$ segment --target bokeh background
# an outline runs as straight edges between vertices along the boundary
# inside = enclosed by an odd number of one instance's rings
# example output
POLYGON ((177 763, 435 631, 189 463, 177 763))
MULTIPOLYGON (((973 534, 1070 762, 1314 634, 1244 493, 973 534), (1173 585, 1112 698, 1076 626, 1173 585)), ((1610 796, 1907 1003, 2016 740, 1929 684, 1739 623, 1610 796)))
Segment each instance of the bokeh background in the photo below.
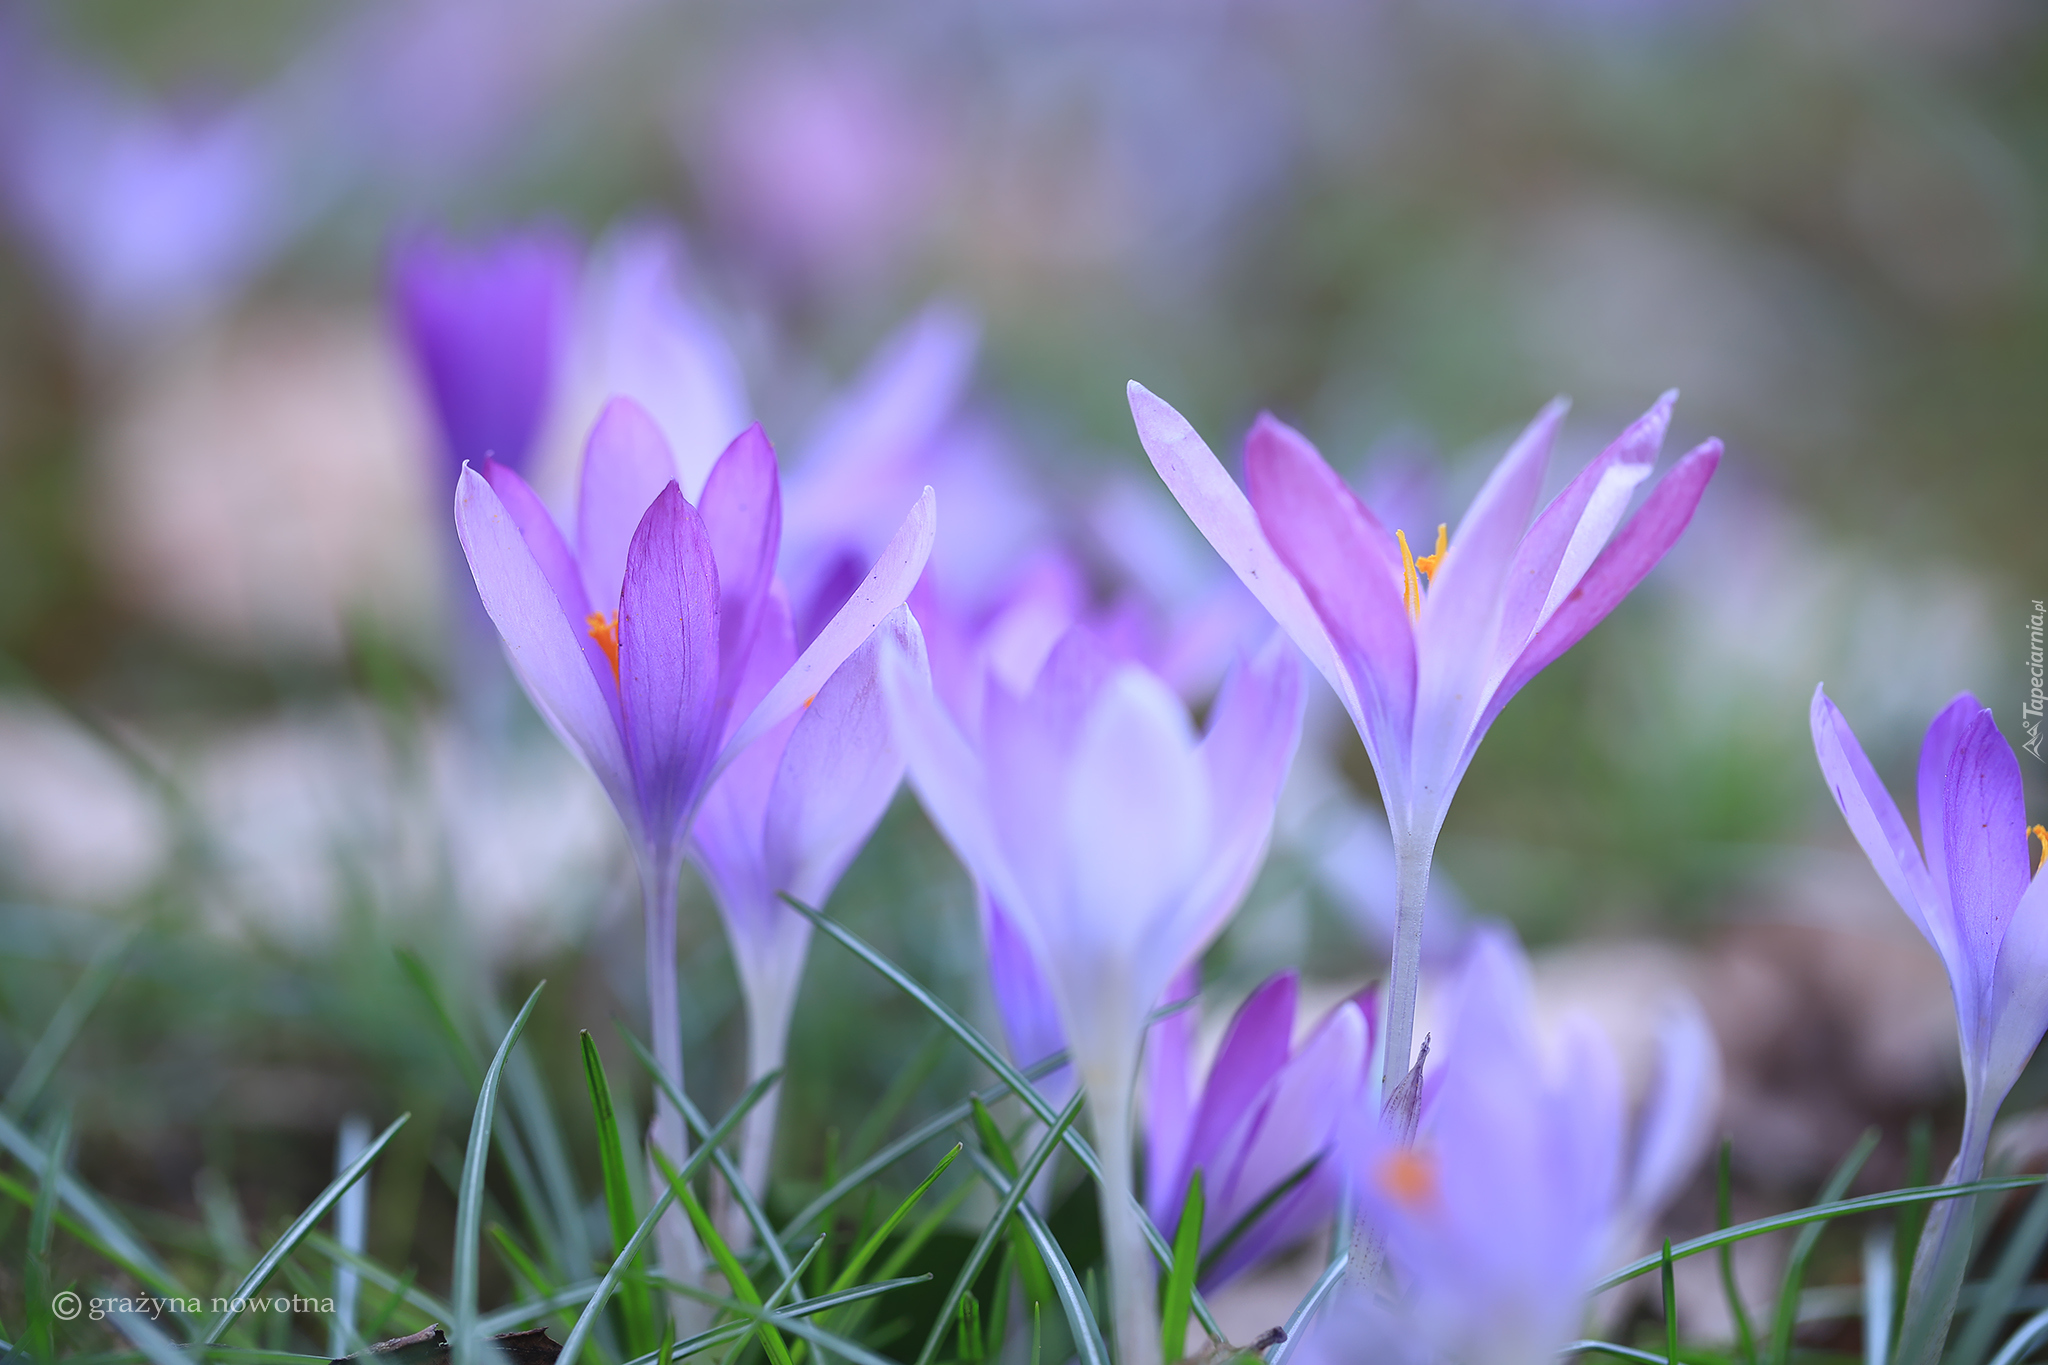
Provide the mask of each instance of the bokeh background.
MULTIPOLYGON (((2048 48, 2038 8, 2018 0, 1007 0, 665 5, 648 0, 440 0, 362 4, 5 0, 0 19, 0 1060, 26 1112, 75 1111, 86 1171, 174 1235, 246 1242, 321 1186, 343 1116, 420 1112, 375 1186, 372 1249, 434 1270, 469 1092, 446 1035, 486 1033, 490 1007, 545 974, 555 981, 530 1036, 549 1085, 576 1100, 575 1027, 623 1059, 610 1022, 644 1011, 629 861, 609 808, 489 664, 463 663, 462 583, 448 557, 446 472, 386 294, 393 245, 425 231, 468 241, 539 223, 591 249, 624 226, 672 234, 682 292, 720 340, 793 475, 891 339, 939 336, 961 362, 913 438, 939 479, 942 561, 984 585, 1047 546, 1073 555, 1102 603, 1136 594, 1167 615, 1218 588, 1219 568, 1145 466, 1122 397, 1134 377, 1178 405, 1229 459, 1256 410, 1272 407, 1415 526, 1454 516, 1518 426, 1556 392, 1574 397, 1558 480, 1669 386, 1683 391, 1670 448, 1721 435, 1730 454, 1691 531, 1642 591, 1507 709, 1465 782, 1437 859, 1449 954, 1457 915, 1508 920, 1538 949, 1546 997, 1598 1010, 1626 1043, 1662 991, 1696 992, 1720 1032, 1741 1209, 1802 1199, 1867 1122, 1887 1132, 1869 1182, 1899 1179, 1909 1118, 1944 1122, 1958 1087, 1943 976, 1840 828, 1810 756, 1806 700, 1823 679, 1899 791, 1926 720, 1957 689, 1974 688, 2018 742, 2032 599, 2048 596, 2041 498, 2048 481, 2048 48), (65 1057, 27 1056, 60 1007, 96 1005, 65 1057), (486 774, 463 738, 482 710, 497 742, 486 774)), ((1321 688, 1267 874, 1206 970, 1221 999, 1290 964, 1334 995, 1376 970, 1389 886, 1364 754, 1321 688)), ((908 1005, 830 945, 817 947, 796 1024, 780 1169, 800 1186, 886 1090, 950 1101, 971 1073, 908 1005)), ((949 996, 989 1020, 967 883, 906 795, 831 907, 949 996)), ((686 927, 693 1087, 729 1101, 738 1060, 738 1000, 714 916, 694 887, 686 927)))

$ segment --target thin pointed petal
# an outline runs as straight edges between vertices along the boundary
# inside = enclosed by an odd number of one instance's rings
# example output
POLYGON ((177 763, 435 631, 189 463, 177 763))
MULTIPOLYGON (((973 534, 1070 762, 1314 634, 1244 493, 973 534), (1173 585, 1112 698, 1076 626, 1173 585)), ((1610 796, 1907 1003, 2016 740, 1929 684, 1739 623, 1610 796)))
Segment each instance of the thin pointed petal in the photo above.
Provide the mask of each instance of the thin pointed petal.
POLYGON ((1982 1058, 1985 1093, 1980 1100, 1995 1111, 2028 1063, 2048 1028, 2048 878, 2035 874, 2015 908, 1998 956, 1992 983, 1992 997, 1996 1003, 1991 1035, 1982 1058))
POLYGON ((1657 1038, 1657 1068, 1643 1112, 1629 1184, 1628 1204, 1633 1217, 1645 1224, 1655 1217, 1690 1178, 1710 1139, 1720 1104, 1722 1078, 1720 1053, 1711 1028, 1697 1004, 1688 998, 1674 1002, 1660 1023, 1657 1038))
POLYGON ((553 589, 564 616, 575 631, 592 674, 616 716, 617 691, 607 656, 587 629, 574 629, 586 621, 590 608, 578 564, 549 511, 523 479, 508 466, 494 460, 485 461, 483 473, 553 589))
MULTIPOLYGON (((1969 976, 1980 993, 1987 992, 2011 918, 2030 882, 2023 782, 2016 755, 2000 733, 1989 710, 1981 708, 1974 717, 1947 765, 1942 829, 1955 934, 1967 963, 1969 976)), ((1974 1050, 1981 1043, 1965 1035, 1966 1050, 1974 1050)), ((1995 1001, 1980 1002, 1995 1012, 1995 1001)))
MULTIPOLYGON (((1149 1028, 1142 1060, 1143 1118, 1146 1146, 1146 1207, 1167 1237, 1173 1236, 1186 1192, 1182 1171, 1189 1140, 1195 1100, 1192 1091, 1193 1050, 1200 1011, 1191 1004, 1155 1022, 1149 1028)), ((1161 1008, 1193 999, 1200 991, 1199 965, 1191 963, 1172 979, 1160 1004, 1161 1008)))
POLYGON ((782 509, 775 451, 757 422, 738 435, 711 469, 698 504, 717 567, 721 595, 720 688, 719 707, 722 714, 729 709, 742 676, 745 654, 752 648, 761 607, 772 581, 781 537, 782 509))
POLYGON ((1233 1016, 1205 1080, 1192 1123, 1179 1177, 1183 1184, 1192 1168, 1207 1169, 1212 1194, 1219 1212, 1224 1194, 1220 1156, 1226 1138, 1244 1122, 1256 1100, 1285 1066, 1289 1058, 1298 998, 1298 973, 1285 970, 1254 989, 1233 1016))
POLYGON ((1847 721, 1822 688, 1817 686, 1810 710, 1810 724, 1823 776, 1856 839, 1893 898, 1948 963, 1952 957, 1951 927, 1940 896, 1896 804, 1877 776, 1847 721))
POLYGON ((1959 694, 1932 720, 1923 740, 1916 782, 1917 814, 1922 844, 1931 881, 1938 891, 1946 891, 1949 885, 1944 815, 1949 764, 1978 714, 1986 708, 1968 691, 1959 694))
POLYGON ((577 553, 591 610, 617 613, 631 545, 645 515, 665 486, 675 480, 674 462, 664 436, 647 411, 629 397, 608 401, 591 431, 585 447, 577 514, 577 553))

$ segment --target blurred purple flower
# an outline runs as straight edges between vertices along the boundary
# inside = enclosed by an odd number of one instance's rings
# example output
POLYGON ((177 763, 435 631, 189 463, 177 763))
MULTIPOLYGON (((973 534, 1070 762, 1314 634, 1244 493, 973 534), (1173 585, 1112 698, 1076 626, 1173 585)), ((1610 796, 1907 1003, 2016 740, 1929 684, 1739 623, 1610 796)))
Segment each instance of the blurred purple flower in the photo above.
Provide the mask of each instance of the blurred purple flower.
MULTIPOLYGON (((927 673, 921 633, 908 608, 898 606, 836 670, 801 711, 778 722, 732 761, 708 791, 690 833, 690 855, 705 877, 726 927, 747 1011, 748 1083, 780 1067, 813 926, 779 899, 782 893, 821 907, 882 816, 902 779, 904 762, 888 723, 879 688, 878 661, 883 648, 900 649, 917 678, 927 673)), ((796 661, 801 643, 782 593, 771 594, 733 709, 749 711, 796 661)), ((746 1117, 740 1173, 750 1189, 766 1190, 779 1097, 771 1093, 746 1117)))
POLYGON ((900 664, 884 664, 885 691, 914 783, 931 817, 1027 946, 1055 1005, 1089 1102, 1104 1174, 1103 1213, 1122 1358, 1139 1363, 1156 1360, 1158 1340, 1150 1255, 1134 1219, 1130 1120, 1132 1092, 1147 1016, 1171 977, 1213 938, 1241 897, 1264 854, 1279 790, 1299 734, 1301 693, 1294 661, 1273 651, 1233 672, 1215 703, 1207 735, 1198 740, 1179 701, 1159 679, 1134 665, 1116 665, 1085 632, 1076 630, 1055 648, 1026 694, 989 687, 978 737, 969 738, 900 664))
POLYGON ((465 463, 491 459, 514 470, 525 467, 555 388, 579 269, 575 247, 565 235, 546 228, 506 234, 473 248, 430 237, 418 237, 398 247, 392 267, 391 292, 408 346, 427 388, 451 476, 465 463))
MULTIPOLYGON (((1305 1236, 1335 1212, 1344 1178, 1344 1159, 1335 1149, 1361 1120, 1369 1119, 1375 1087, 1369 1074, 1377 1003, 1371 992, 1342 1002, 1315 1024, 1297 1046, 1292 1042, 1297 1008, 1297 973, 1275 975, 1251 994, 1235 1013, 1197 1095, 1190 1090, 1195 1011, 1184 1009, 1153 1024, 1144 1062, 1147 1153, 1147 1207, 1163 1232, 1173 1237, 1194 1171, 1202 1171, 1206 1198, 1201 1245, 1205 1257, 1272 1193, 1314 1163, 1308 1174, 1241 1233, 1201 1282, 1212 1289, 1305 1236)), ((1191 993, 1195 984, 1190 973, 1181 993, 1191 993)))
POLYGON ((1609 545, 1636 486, 1647 477, 1661 446, 1675 395, 1667 394, 1578 475, 1531 521, 1563 403, 1549 405, 1507 452, 1451 537, 1438 526, 1434 552, 1417 557, 1401 530, 1389 533, 1300 433, 1261 414, 1246 440, 1246 488, 1242 491, 1180 414, 1135 382, 1128 393, 1140 438, 1161 476, 1199 528, 1334 687, 1358 729, 1381 786, 1400 870, 1384 1081, 1389 1088, 1408 1068, 1428 863, 1451 798, 1488 726, 1517 691, 1607 615, 1651 570, 1685 527, 1720 459, 1720 444, 1711 440, 1682 458, 1609 545))
MULTIPOLYGON (((1965 691, 1935 716, 1924 738, 1916 779, 1921 839, 1919 847, 1838 707, 1817 687, 1811 707, 1811 726, 1822 772, 1846 821, 1887 889, 1940 956, 1949 976, 1957 1019, 1966 1095, 1963 1135, 1946 1179, 1954 1184, 1981 1178, 1993 1119, 2048 1028, 2048 881, 2030 872, 2030 837, 2038 836, 2048 848, 2048 831, 2026 823, 2024 783, 2016 756, 1999 731, 1990 710, 1965 691)), ((1938 1354, 1968 1255, 1969 1201, 1945 1201, 1932 1209, 1916 1260, 1901 1337, 1901 1359, 1917 1360, 1938 1354)))

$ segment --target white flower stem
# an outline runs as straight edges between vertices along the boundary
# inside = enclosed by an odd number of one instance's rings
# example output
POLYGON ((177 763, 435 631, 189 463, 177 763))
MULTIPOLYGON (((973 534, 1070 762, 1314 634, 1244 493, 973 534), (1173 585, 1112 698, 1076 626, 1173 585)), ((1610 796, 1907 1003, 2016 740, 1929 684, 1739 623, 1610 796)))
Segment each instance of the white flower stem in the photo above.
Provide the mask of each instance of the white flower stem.
POLYGON ((1161 1365, 1161 1342, 1153 1257, 1138 1220, 1134 1199, 1133 1142, 1131 1094, 1135 1067, 1125 1067, 1089 1087, 1097 1155, 1102 1174, 1100 1193, 1104 1243, 1109 1271, 1115 1333, 1115 1358, 1119 1365, 1161 1365))
POLYGON ((1434 836, 1398 829, 1395 834, 1396 910, 1386 1015, 1386 1041, 1380 1091, 1382 1102, 1406 1076, 1410 1068, 1419 983, 1426 894, 1433 856, 1434 836))
MULTIPOLYGON (((1941 1357, 1973 1247, 1974 1197, 1933 1202, 1915 1253, 1895 1361, 1897 1365, 1934 1365, 1941 1357)), ((1992 1115, 1979 1116, 1974 1102, 1967 1111, 1960 1149, 1943 1182, 1951 1185, 1972 1182, 1982 1177, 1992 1115)))
MULTIPOLYGON (((749 991, 747 996, 748 1014, 748 1087, 783 1066, 786 1057, 789 1022, 794 1001, 792 992, 778 992, 778 999, 762 999, 765 992, 749 991)), ((765 1203, 778 1121, 780 1090, 779 1080, 755 1105, 742 1121, 739 1172, 749 1191, 765 1203)), ((730 1214, 731 1229, 720 1228, 737 1253, 752 1248, 753 1227, 734 1210, 730 1214)))
MULTIPOLYGON (((679 1092, 685 1092, 680 1018, 676 902, 680 868, 643 866, 650 1030, 656 1063, 679 1092)), ((658 1256, 664 1272, 682 1284, 703 1284, 704 1254, 682 1208, 671 1207, 656 1230, 658 1256)), ((680 1169, 690 1154, 688 1132, 682 1112, 657 1088, 655 1117, 651 1134, 652 1143, 673 1166, 680 1169)), ((679 1335, 694 1333, 709 1322, 709 1309, 685 1296, 669 1295, 669 1313, 679 1335)), ((665 1187, 658 1166, 651 1171, 657 1188, 665 1187)))

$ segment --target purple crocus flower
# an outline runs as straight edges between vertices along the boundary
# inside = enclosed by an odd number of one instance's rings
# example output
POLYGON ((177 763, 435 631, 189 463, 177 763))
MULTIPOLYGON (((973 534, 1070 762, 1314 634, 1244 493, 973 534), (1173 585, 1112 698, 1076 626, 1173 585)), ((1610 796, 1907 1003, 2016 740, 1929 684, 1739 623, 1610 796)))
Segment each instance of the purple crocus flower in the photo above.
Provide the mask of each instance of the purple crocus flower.
POLYGON ((1550 404, 1509 449, 1452 534, 1446 525, 1417 539, 1435 550, 1419 556, 1402 528, 1390 533, 1301 435, 1266 413, 1257 419, 1245 443, 1246 488, 1242 491, 1181 415, 1135 382, 1128 394, 1140 437, 1156 468, 1196 525, 1334 687, 1358 729, 1378 778, 1396 847, 1398 905, 1383 1083, 1390 1088, 1409 1066, 1423 906, 1433 846, 1453 794, 1486 730, 1516 692, 1607 615, 1659 561, 1685 527, 1720 459, 1720 443, 1710 440, 1681 459, 1616 536, 1634 489, 1647 477, 1661 447, 1675 394, 1666 394, 1532 518, 1564 404, 1550 404))
POLYGON ((1130 1116, 1140 1048, 1149 1013, 1170 979, 1221 930, 1264 855, 1280 786, 1299 735, 1301 691, 1294 661, 1273 651, 1233 672, 1215 702, 1206 736, 1196 736, 1184 707, 1163 682, 1139 666, 1115 664, 1085 631, 1075 630, 1056 646, 1027 693, 990 685, 973 742, 901 665, 884 661, 884 689, 916 789, 933 820, 1026 945, 1052 999, 1089 1103, 1103 1170, 1102 1206, 1121 1359, 1136 1365, 1156 1365, 1159 1347, 1151 1259, 1135 1216, 1130 1116))
MULTIPOLYGON (((1811 707, 1811 725, 1822 772, 1852 832, 1893 897, 1938 953, 1948 973, 1957 1018, 1966 1094, 1963 1135, 1947 1181, 1961 1184, 1981 1177, 1994 1117, 2048 1028, 2048 881, 2030 872, 2030 835, 2048 844, 2048 831, 2027 825, 2021 768, 1988 709, 1966 691, 1936 715, 1925 736, 1918 766, 1919 847, 1837 706, 1817 687, 1811 707)), ((1934 1205, 1916 1259, 1900 1344, 1901 1360, 1931 1359, 1938 1354, 1967 1259, 1970 1218, 1966 1200, 1934 1205)))
MULTIPOLYGON (((904 764, 879 693, 878 662, 883 648, 899 649, 917 677, 926 673, 922 634, 907 607, 898 607, 837 669, 802 710, 780 721, 735 758, 710 788, 691 830, 689 852, 713 893, 733 952, 747 1012, 749 1083, 780 1067, 813 925, 779 899, 783 893, 821 907, 882 816, 902 779, 904 764)), ((798 658, 798 640, 784 596, 771 594, 734 711, 748 711, 798 658)), ((741 1144, 741 1175, 751 1190, 766 1189, 778 1096, 771 1093, 747 1117, 741 1144)))
POLYGON ((1201 1247, 1207 1257, 1258 1205, 1306 1167, 1310 1172, 1234 1240, 1202 1282, 1213 1288, 1305 1236, 1336 1209, 1343 1180, 1343 1158, 1332 1154, 1368 1107, 1374 1090, 1369 1073, 1377 1002, 1368 994, 1339 1003, 1294 1044, 1298 984, 1296 972, 1283 972, 1258 987, 1237 1010, 1198 1092, 1191 1087, 1190 1063, 1196 1023, 1193 1010, 1183 1010, 1153 1024, 1144 1062, 1147 1153, 1147 1207, 1162 1230, 1173 1236, 1193 1172, 1202 1171, 1206 1196, 1201 1247))
POLYGON ((523 467, 532 451, 555 386, 576 287, 578 263, 574 245, 558 231, 536 229, 504 235, 477 247, 462 247, 434 237, 418 237, 398 247, 392 269, 392 294, 405 336, 426 385, 449 470, 489 459, 514 470, 523 467))
MULTIPOLYGON (((676 485, 676 461, 651 418, 624 398, 606 407, 586 446, 573 547, 523 478, 496 460, 461 470, 454 519, 481 598, 535 707, 605 787, 634 846, 645 898, 652 1035, 658 1062, 680 1087, 683 1077, 676 974, 676 894, 686 835, 706 787, 722 766, 808 703, 907 594, 928 560, 934 529, 933 498, 927 489, 864 582, 805 650, 742 712, 736 707, 769 606, 780 531, 780 489, 773 449, 757 426, 740 434, 714 465, 694 506, 676 485)), ((680 1114, 664 1102, 657 1110, 655 1141, 678 1162, 687 1148, 680 1114)), ((688 1274, 692 1252, 680 1231, 664 1241, 664 1254, 688 1274)))

